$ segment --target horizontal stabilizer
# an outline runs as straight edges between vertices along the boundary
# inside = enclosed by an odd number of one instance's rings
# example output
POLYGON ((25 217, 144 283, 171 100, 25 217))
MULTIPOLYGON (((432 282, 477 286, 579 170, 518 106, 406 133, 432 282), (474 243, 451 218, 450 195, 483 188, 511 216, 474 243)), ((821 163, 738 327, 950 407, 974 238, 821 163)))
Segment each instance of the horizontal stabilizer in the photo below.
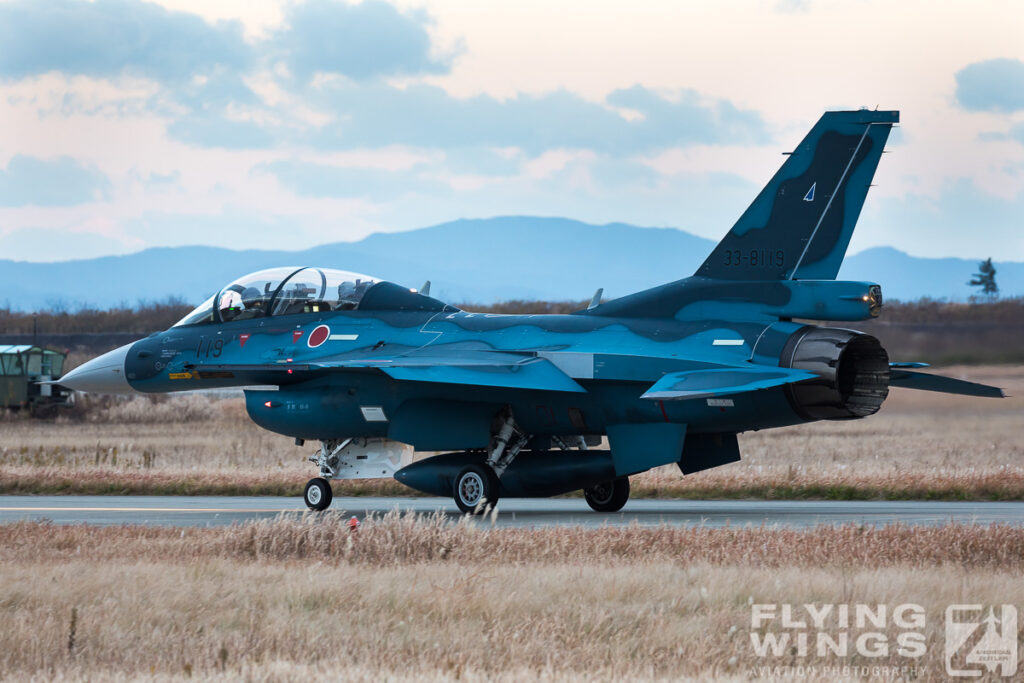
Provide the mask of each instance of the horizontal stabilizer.
POLYGON ((984 397, 1005 398, 1005 392, 1000 388, 958 379, 903 369, 902 365, 891 366, 890 386, 943 393, 984 397))
POLYGON ((641 398, 655 400, 685 400, 728 395, 769 388, 801 381, 818 377, 814 373, 802 370, 777 367, 757 366, 748 367, 733 367, 717 369, 678 372, 666 374, 644 393, 641 398))

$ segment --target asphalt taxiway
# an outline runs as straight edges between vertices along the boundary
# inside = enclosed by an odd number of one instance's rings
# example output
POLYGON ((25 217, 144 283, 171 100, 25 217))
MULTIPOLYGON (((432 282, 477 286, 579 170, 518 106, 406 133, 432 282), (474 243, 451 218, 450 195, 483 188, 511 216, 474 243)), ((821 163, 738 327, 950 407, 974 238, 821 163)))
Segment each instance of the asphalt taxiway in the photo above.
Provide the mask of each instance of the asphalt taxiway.
MULTIPOLYGON (((997 522, 1024 526, 1024 502, 861 501, 735 501, 631 500, 621 512, 607 514, 593 513, 582 499, 505 499, 499 503, 496 526, 551 526, 650 525, 761 526, 809 527, 821 524, 883 524, 936 525, 949 522, 986 524, 997 522)), ((306 513, 300 498, 280 497, 74 496, 7 496, 0 496, 0 524, 26 520, 48 520, 60 524, 138 524, 172 526, 215 526, 306 513)), ((336 497, 328 512, 363 518, 369 514, 381 515, 393 510, 430 514, 438 510, 455 520, 460 515, 450 499, 434 498, 336 497)))

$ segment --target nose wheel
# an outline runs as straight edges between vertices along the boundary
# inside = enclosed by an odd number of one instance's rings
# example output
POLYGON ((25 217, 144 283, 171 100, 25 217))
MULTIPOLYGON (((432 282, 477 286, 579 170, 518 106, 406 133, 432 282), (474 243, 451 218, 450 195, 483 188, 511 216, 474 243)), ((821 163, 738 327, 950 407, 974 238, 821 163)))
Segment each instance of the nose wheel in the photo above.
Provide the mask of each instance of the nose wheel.
POLYGON ((323 511, 329 507, 333 499, 333 492, 329 482, 323 478, 317 477, 309 481, 306 486, 304 492, 304 502, 311 510, 318 511, 323 511))

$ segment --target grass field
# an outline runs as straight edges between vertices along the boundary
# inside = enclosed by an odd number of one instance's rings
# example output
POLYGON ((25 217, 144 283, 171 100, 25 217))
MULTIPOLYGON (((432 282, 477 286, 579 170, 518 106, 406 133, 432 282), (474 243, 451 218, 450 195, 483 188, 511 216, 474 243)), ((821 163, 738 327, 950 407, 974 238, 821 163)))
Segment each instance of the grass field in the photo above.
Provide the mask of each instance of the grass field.
MULTIPOLYGON (((865 666, 860 678, 892 679, 889 668, 913 667, 915 680, 943 680, 943 614, 947 603, 1024 604, 1024 529, 1001 526, 916 528, 823 527, 814 530, 671 528, 549 529, 533 530, 490 528, 432 518, 390 516, 366 521, 356 533, 349 532, 342 518, 328 514, 215 529, 57 527, 31 522, 0 527, 0 679, 222 678, 228 680, 388 679, 509 680, 748 679, 762 676, 758 666, 865 666), (751 642, 751 604, 919 604, 926 618, 919 627, 928 651, 912 659, 895 651, 876 657, 849 654, 758 656, 751 642)), ((890 621, 881 631, 894 643, 899 629, 890 621)), ((758 633, 781 631, 777 619, 758 633)))
MULTIPOLYGON (((1024 604, 1024 529, 1002 526, 972 527, 704 528, 507 529, 396 515, 366 521, 354 535, 333 513, 224 528, 61 527, 35 523, 0 526, 0 680, 310 680, 747 680, 785 677, 825 680, 947 680, 943 664, 944 610, 949 603, 1024 604), (752 604, 920 605, 925 612, 923 657, 907 658, 893 648, 881 656, 782 653, 760 657, 751 641, 752 604)), ((741 436, 743 462, 684 478, 669 467, 634 478, 634 495, 705 497, 745 496, 1024 498, 1024 401, 1018 397, 999 401, 895 391, 879 415, 863 421, 817 424, 741 436)), ((296 493, 312 472, 306 448, 250 425, 239 400, 194 396, 93 405, 74 419, 45 422, 9 418, 0 424, 0 491, 296 493)), ((1024 396, 1024 367, 944 369, 947 373, 1005 386, 1013 395, 1024 396)), ((403 493, 396 482, 338 483, 339 493, 403 493)), ((890 643, 900 634, 891 620, 882 631, 890 643)), ((757 633, 786 633, 775 620, 757 633)))
MULTIPOLYGON (((878 415, 860 421, 820 423, 740 435, 743 461, 683 478, 675 467, 661 468, 633 478, 633 496, 696 498, 748 497, 761 498, 897 499, 909 498, 1023 500, 1024 492, 1024 367, 1014 366, 942 368, 943 373, 1002 386, 1015 398, 976 399, 894 389, 878 415)), ((0 424, 0 493, 144 493, 297 495, 315 470, 306 460, 314 447, 296 447, 290 439, 258 429, 247 419, 241 400, 192 395, 95 403, 78 411, 76 417, 45 421, 6 417, 0 424)), ((337 494, 416 494, 391 480, 335 483, 337 494)))

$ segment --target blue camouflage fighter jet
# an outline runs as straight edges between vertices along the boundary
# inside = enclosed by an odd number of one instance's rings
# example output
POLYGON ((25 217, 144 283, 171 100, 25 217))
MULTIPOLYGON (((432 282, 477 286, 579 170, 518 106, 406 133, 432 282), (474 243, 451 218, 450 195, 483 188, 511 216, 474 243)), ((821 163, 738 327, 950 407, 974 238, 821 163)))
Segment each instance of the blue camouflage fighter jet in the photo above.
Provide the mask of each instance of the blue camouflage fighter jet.
POLYGON ((428 494, 452 497, 463 512, 478 511, 504 497, 549 496, 581 489, 594 511, 617 511, 628 501, 630 476, 669 463, 689 474, 740 460, 737 433, 814 421, 857 419, 877 413, 892 386, 977 396, 1003 396, 996 388, 920 372, 921 363, 892 363, 878 339, 860 332, 798 321, 850 322, 878 317, 883 302, 876 283, 835 280, 897 112, 860 110, 825 113, 693 276, 601 304, 598 292, 588 309, 565 315, 497 315, 466 312, 408 287, 350 272, 308 266, 265 270, 233 281, 171 328, 98 357, 66 375, 59 383, 79 391, 149 393, 243 386, 249 417, 264 429, 321 445, 311 459, 320 474, 306 485, 304 499, 309 509, 326 510, 332 499, 331 479, 388 477, 428 494), (441 453, 413 461, 414 451, 441 453))

